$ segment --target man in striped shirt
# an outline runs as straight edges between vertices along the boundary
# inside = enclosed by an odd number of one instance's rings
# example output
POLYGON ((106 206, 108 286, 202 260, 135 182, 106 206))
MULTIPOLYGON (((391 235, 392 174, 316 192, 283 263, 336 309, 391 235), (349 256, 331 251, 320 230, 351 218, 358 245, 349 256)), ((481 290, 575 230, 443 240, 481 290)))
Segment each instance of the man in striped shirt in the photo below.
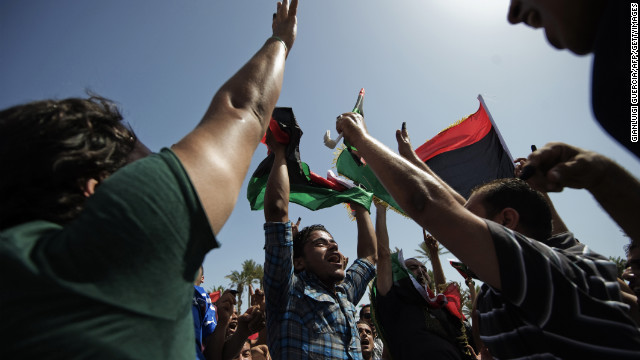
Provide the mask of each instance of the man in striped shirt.
MULTIPOLYGON (((557 239, 549 246, 525 236, 517 231, 540 234, 533 236, 546 241, 546 233, 537 227, 528 227, 520 217, 527 212, 529 202, 519 211, 507 205, 490 204, 483 199, 484 193, 472 195, 468 203, 418 159, 411 147, 406 131, 396 131, 400 156, 369 135, 361 115, 354 113, 344 113, 337 119, 336 130, 355 147, 381 182, 405 212, 472 269, 491 291, 484 291, 478 300, 480 313, 480 332, 495 358, 534 358, 538 359, 577 358, 637 358, 640 353, 640 331, 629 314, 629 307, 622 303, 620 290, 610 263, 577 244, 574 239, 557 239)), ((530 181, 545 191, 560 191, 564 187, 587 188, 608 213, 632 239, 638 238, 637 206, 640 201, 640 183, 623 168, 601 155, 564 144, 554 143, 536 151, 528 157, 530 181)))
POLYGON ((498 358, 517 358, 535 355, 550 358, 632 358, 638 356, 638 329, 629 316, 629 308, 622 301, 616 277, 616 266, 606 258, 591 251, 567 232, 551 236, 551 215, 544 197, 521 180, 513 178, 493 181, 474 190, 465 207, 476 215, 485 218, 493 239, 499 266, 502 288, 497 289, 485 284, 478 296, 479 328, 482 340, 498 358))

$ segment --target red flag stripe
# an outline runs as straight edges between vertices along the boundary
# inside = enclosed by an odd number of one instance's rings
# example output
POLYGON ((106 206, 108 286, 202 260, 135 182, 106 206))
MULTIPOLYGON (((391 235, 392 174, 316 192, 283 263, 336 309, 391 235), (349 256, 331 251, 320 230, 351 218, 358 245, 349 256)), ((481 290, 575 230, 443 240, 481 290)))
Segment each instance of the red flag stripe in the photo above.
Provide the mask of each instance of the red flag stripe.
POLYGON ((491 121, 481 102, 478 111, 459 123, 443 131, 419 147, 415 150, 418 155, 424 162, 442 153, 464 147, 472 144, 482 139, 488 134, 492 127, 491 121))

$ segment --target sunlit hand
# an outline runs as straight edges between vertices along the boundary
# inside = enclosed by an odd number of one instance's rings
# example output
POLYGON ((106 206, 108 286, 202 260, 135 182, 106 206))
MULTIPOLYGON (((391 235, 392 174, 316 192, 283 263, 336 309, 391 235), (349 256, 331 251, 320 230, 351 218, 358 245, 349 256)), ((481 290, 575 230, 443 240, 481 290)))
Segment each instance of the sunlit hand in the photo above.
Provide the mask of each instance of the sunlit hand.
POLYGON ((282 2, 277 2, 277 10, 273 17, 272 25, 273 35, 282 39, 286 44, 288 51, 290 51, 295 41, 297 34, 297 18, 296 16, 297 12, 298 0, 285 0, 282 2))
POLYGON ((343 134, 344 138, 348 141, 353 144, 357 143, 358 140, 369 134, 368 133, 364 120, 361 114, 350 112, 348 113, 344 113, 337 117, 336 124, 336 128, 337 132, 343 134))

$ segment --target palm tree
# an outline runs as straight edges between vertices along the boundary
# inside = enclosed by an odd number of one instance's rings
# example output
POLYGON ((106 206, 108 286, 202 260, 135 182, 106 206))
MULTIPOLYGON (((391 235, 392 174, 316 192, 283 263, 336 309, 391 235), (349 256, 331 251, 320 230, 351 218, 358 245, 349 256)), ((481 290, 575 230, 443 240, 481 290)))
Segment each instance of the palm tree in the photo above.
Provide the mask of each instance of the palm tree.
POLYGON ((240 312, 242 301, 242 296, 246 286, 249 290, 247 293, 249 307, 251 303, 252 284, 257 283, 262 286, 264 271, 262 265, 257 263, 253 260, 245 260, 242 264, 242 271, 237 271, 235 270, 225 277, 231 281, 232 286, 235 286, 238 292, 237 305, 238 312, 240 312))
POLYGON ((220 293, 224 292, 225 288, 222 286, 213 286, 206 292, 210 293, 218 291, 222 292, 220 293))
POLYGON ((242 296, 244 289, 246 282, 247 284, 246 274, 234 270, 228 275, 224 277, 231 281, 231 286, 235 286, 238 292, 237 305, 237 310, 239 314, 242 303, 242 296))
MULTIPOLYGON (((430 254, 424 242, 420 242, 419 244, 419 248, 416 249, 416 252, 421 255, 419 255, 414 258, 420 259, 424 259, 430 261, 431 261, 430 254)), ((438 252, 439 255, 443 255, 451 253, 450 252, 440 244, 438 252)))
POLYGON ((264 273, 262 265, 258 264, 253 260, 245 260, 242 265, 242 274, 244 274, 246 280, 245 284, 249 289, 248 294, 248 303, 250 306, 251 302, 252 287, 253 283, 258 283, 262 287, 262 282, 264 275, 264 273))
POLYGON ((609 260, 615 264, 616 264, 617 270, 617 276, 622 279, 622 275, 626 267, 626 259, 619 257, 615 257, 609 256, 609 260))

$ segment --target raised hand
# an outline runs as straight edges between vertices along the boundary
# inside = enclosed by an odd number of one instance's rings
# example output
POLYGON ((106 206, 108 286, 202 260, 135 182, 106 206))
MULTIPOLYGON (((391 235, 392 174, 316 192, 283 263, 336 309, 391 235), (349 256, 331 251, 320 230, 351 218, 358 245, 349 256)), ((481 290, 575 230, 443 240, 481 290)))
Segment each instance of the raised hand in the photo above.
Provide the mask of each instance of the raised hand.
POLYGON ((343 134, 344 138, 353 144, 354 143, 361 138, 368 135, 364 119, 360 114, 352 112, 344 113, 337 117, 336 124, 336 128, 337 132, 343 134))
POLYGON ((252 293, 251 298, 251 306, 257 306, 263 313, 265 310, 265 300, 264 291, 263 293, 261 289, 257 289, 252 293))
POLYGON ((299 226, 301 222, 301 217, 299 217, 296 223, 292 225, 292 237, 296 238, 295 237, 299 231, 299 226))
POLYGON ((430 234, 429 235, 425 229, 423 229, 423 234, 424 242, 427 248, 430 252, 435 252, 437 255, 439 248, 439 244, 437 240, 430 234))
POLYGON ((538 190, 545 192, 559 192, 565 187, 580 189, 584 188, 590 190, 598 186, 609 173, 612 164, 611 160, 600 154, 562 143, 550 143, 529 155, 521 177, 538 190))
POLYGON ((396 130, 396 138, 398 145, 398 153, 406 159, 411 160, 415 157, 417 157, 413 149, 406 126, 406 122, 403 121, 401 130, 396 130))
POLYGON ((266 324, 266 320, 264 314, 264 312, 260 310, 258 306, 252 306, 243 314, 238 317, 238 324, 239 328, 246 328, 249 334, 252 334, 258 332, 264 328, 266 324))
POLYGON ((297 12, 298 0, 285 0, 282 2, 277 2, 277 10, 274 14, 272 24, 273 36, 277 37, 283 41, 287 48, 287 55, 294 43, 297 35, 297 18, 296 16, 297 12))

